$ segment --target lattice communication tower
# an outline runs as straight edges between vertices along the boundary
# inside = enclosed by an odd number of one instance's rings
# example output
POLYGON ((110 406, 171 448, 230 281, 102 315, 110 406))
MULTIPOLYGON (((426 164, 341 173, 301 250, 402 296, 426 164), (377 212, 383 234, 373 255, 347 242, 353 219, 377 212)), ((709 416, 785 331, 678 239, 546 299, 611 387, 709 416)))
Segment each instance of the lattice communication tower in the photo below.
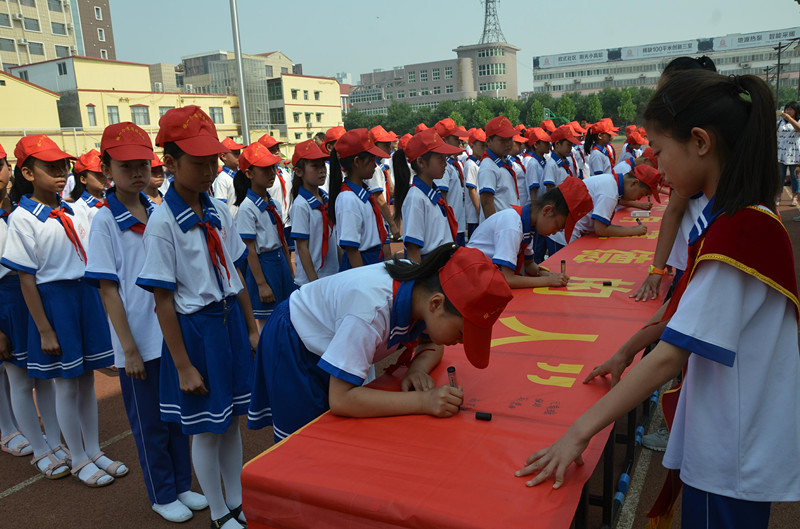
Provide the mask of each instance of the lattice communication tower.
POLYGON ((485 6, 485 19, 483 31, 479 44, 483 44, 497 42, 507 42, 502 32, 498 18, 497 11, 497 4, 500 0, 482 0, 482 2, 485 6))

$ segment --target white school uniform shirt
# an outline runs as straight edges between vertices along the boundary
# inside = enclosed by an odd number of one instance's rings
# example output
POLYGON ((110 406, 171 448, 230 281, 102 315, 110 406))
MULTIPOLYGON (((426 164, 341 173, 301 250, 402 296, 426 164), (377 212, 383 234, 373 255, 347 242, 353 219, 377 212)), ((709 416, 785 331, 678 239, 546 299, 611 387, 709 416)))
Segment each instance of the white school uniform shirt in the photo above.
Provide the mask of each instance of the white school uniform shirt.
MULTIPOLYGON (((330 226, 323 226, 322 212, 317 208, 322 204, 328 204, 328 195, 320 189, 319 192, 322 202, 304 188, 300 188, 297 197, 292 203, 290 215, 293 221, 292 230, 292 238, 308 240, 308 248, 314 268, 319 278, 326 277, 337 273, 339 264, 334 231, 330 226), (323 266, 322 262, 322 255, 323 229, 328 230, 328 250, 323 266)), ((295 252, 295 283, 301 286, 309 282, 308 278, 299 257, 299 253, 295 252)))
MULTIPOLYGON (((324 184, 319 188, 326 192, 324 193, 329 193, 329 189, 330 169, 330 161, 326 159, 325 163, 326 169, 326 178, 324 184)), ((290 218, 291 216, 291 210, 290 212, 290 218)))
POLYGON ((282 214, 282 221, 286 227, 291 225, 288 212, 290 207, 292 184, 292 177, 285 168, 278 165, 276 168, 278 173, 272 186, 267 190, 273 201, 280 206, 282 214), (283 178, 284 186, 281 186, 281 178, 283 178))
POLYGON ((236 197, 233 180, 236 172, 226 166, 222 166, 222 170, 217 176, 212 186, 214 198, 226 204, 228 209, 234 218, 237 216, 238 207, 235 205, 236 197))
MULTIPOLYGON (((797 342, 798 328, 794 305, 788 298, 763 282, 723 262, 707 261, 698 267, 660 339, 691 352, 663 464, 667 468, 680 469, 681 480, 690 486, 716 494, 751 501, 800 501, 800 353, 797 342)), ((707 211, 697 225, 707 227, 710 217, 707 211)))
MULTIPOLYGON (((90 234, 85 277, 89 283, 98 286, 100 279, 114 281, 118 286, 118 291, 124 307, 130 330, 143 361, 146 362, 161 357, 163 337, 155 311, 155 300, 153 295, 135 284, 144 264, 145 258, 143 234, 129 229, 140 223, 116 197, 114 192, 107 194, 108 206, 101 209, 95 217, 90 234)), ((119 368, 125 368, 125 354, 114 327, 109 317, 109 325, 114 353, 114 365, 119 368)), ((141 192, 139 198, 150 216, 156 206, 141 192)))
MULTIPOLYGON (((487 148, 485 157, 480 162, 478 174, 478 184, 479 194, 492 193, 496 212, 509 208, 513 205, 520 206, 515 183, 516 175, 507 160, 497 156, 487 148)), ((481 207, 480 217, 481 222, 486 218, 481 207)))
POLYGON ((281 206, 273 200, 267 192, 267 200, 265 200, 249 188, 246 196, 240 205, 238 214, 235 220, 236 229, 241 238, 247 240, 254 240, 257 254, 275 250, 281 248, 281 242, 278 232, 277 222, 267 209, 270 204, 275 206, 277 216, 281 218, 281 206))
MULTIPOLYGON (((8 232, 8 227, 9 213, 0 208, 0 256, 2 256, 7 238, 8 232)), ((11 274, 15 273, 14 271, 0 264, 0 280, 11 274)))
POLYGON ((517 261, 522 245, 525 244, 525 261, 533 260, 530 205, 523 206, 521 215, 514 209, 508 209, 493 215, 480 224, 467 244, 467 247, 479 249, 496 265, 508 267, 512 270, 516 269, 517 261))
POLYGON ((572 158, 574 159, 576 167, 575 175, 579 177, 585 178, 591 174, 588 165, 588 157, 584 154, 583 144, 581 143, 573 146, 572 153, 572 158))
POLYGON ((604 174, 610 174, 612 170, 611 162, 608 155, 614 151, 610 151, 610 145, 606 146, 600 146, 596 144, 592 146, 589 158, 589 164, 591 175, 604 174))
POLYGON ((74 202, 70 204, 73 209, 82 209, 89 219, 89 228, 91 228, 91 224, 95 216, 100 210, 102 207, 103 201, 96 198, 85 191, 84 191, 80 197, 74 202))
POLYGON ((545 186, 545 192, 547 184, 556 186, 560 185, 568 176, 572 176, 570 164, 567 159, 559 157, 555 152, 551 152, 550 158, 546 160, 543 173, 543 180, 542 185, 545 186))
MULTIPOLYGON (((17 271, 36 275, 36 285, 59 280, 76 280, 84 277, 85 263, 67 236, 63 226, 57 218, 49 218, 51 208, 24 196, 20 201, 19 205, 9 217, 8 233, 0 264, 17 271)), ((61 208, 71 219, 81 245, 84 250, 88 247, 89 219, 85 210, 80 208, 71 208, 69 204, 62 201, 61 208)))
POLYGON ((75 186, 75 177, 73 173, 69 173, 65 186, 61 193, 61 198, 66 198, 70 197, 71 193, 75 186))
POLYGON ((546 192, 546 188, 544 185, 544 175, 545 167, 547 163, 546 159, 533 152, 527 159, 526 172, 529 192, 532 200, 539 198, 546 192))
POLYGON ((203 192, 200 197, 204 213, 203 220, 211 222, 221 241, 225 263, 230 274, 229 280, 224 268, 219 272, 211 260, 204 230, 197 224, 202 220, 171 187, 161 205, 156 208, 149 220, 144 234, 145 260, 136 284, 150 291, 156 287, 174 291, 175 311, 182 314, 192 314, 210 304, 240 293, 243 287, 236 269, 247 258, 247 249, 235 228, 233 218, 223 203, 209 197, 203 192))
POLYGON ((454 242, 445 211, 437 202, 442 196, 439 190, 430 187, 415 175, 402 206, 403 230, 403 239, 405 244, 411 243, 421 247, 420 252, 423 257, 443 244, 454 242))
POLYGON ((519 191, 519 206, 529 205, 531 201, 529 187, 527 179, 526 171, 523 165, 523 161, 518 158, 520 157, 512 156, 510 158, 514 172, 515 172, 517 184, 517 188, 519 191))
POLYGON ((464 169, 460 161, 448 156, 446 169, 442 179, 433 180, 439 190, 443 195, 447 203, 452 209, 455 217, 458 223, 458 233, 464 233, 466 230, 466 216, 465 189, 461 179, 464 173, 464 169), (461 171, 461 176, 459 173, 459 168, 461 171))
POLYGON ((424 329, 424 324, 410 325, 411 283, 404 283, 405 288, 400 289, 395 303, 393 293, 393 281, 383 262, 338 273, 334 276, 309 283, 289 296, 291 322, 302 342, 310 352, 321 357, 318 366, 330 374, 355 385, 361 385, 366 379, 371 365, 395 352, 400 341, 409 342, 424 329))
POLYGON ((375 213, 369 200, 370 193, 362 187, 356 185, 345 179, 343 185, 347 186, 350 190, 340 192, 337 196, 335 204, 336 220, 336 229, 338 245, 343 248, 354 247, 362 252, 381 245, 385 242, 380 240, 375 213))
POLYGON ((624 180, 622 176, 616 177, 611 174, 604 174, 585 179, 584 182, 593 202, 593 211, 576 222, 570 243, 585 234, 594 233, 594 222, 599 221, 606 225, 610 225, 619 200, 623 193, 624 180))
POLYGON ((701 215, 709 200, 702 191, 691 197, 680 223, 677 235, 666 264, 680 270, 685 270, 687 266, 688 254, 688 241, 692 230, 697 220, 701 215))
POLYGON ((469 189, 475 189, 477 193, 478 181, 478 173, 480 160, 470 154, 464 164, 465 190, 465 220, 467 224, 477 224, 479 221, 479 213, 475 208, 469 196, 469 189))
POLYGON ((376 195, 378 194, 383 195, 384 200, 388 203, 387 196, 387 183, 384 169, 390 172, 390 178, 391 176, 391 158, 383 159, 375 156, 376 165, 372 177, 363 181, 371 193, 376 195))

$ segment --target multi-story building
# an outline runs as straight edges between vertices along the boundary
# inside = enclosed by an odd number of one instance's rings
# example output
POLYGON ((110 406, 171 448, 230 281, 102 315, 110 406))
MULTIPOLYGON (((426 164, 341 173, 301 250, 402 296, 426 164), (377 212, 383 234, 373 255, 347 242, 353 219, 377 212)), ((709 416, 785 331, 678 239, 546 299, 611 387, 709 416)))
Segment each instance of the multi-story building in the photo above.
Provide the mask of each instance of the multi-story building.
POLYGON ((112 59, 116 57, 110 11, 107 0, 2 0, 0 4, 0 62, 3 70, 8 71, 10 67, 76 55, 112 59))
POLYGON ((152 85, 153 92, 175 92, 179 91, 178 74, 174 65, 167 63, 158 63, 149 65, 150 78, 152 85))
POLYGON ((0 123, 0 143, 9 157, 9 161, 13 161, 13 151, 17 141, 23 136, 30 134, 36 134, 45 132, 61 136, 57 105, 60 96, 56 93, 13 76, 5 72, 0 72, 0 115, 3 119, 0 123), (25 101, 24 105, 19 103, 25 101))
POLYGON ((608 87, 615 88, 633 86, 655 87, 665 65, 676 56, 694 56, 707 55, 713 60, 719 72, 728 75, 752 74, 773 77, 777 59, 776 46, 792 44, 781 52, 781 79, 797 87, 800 68, 800 54, 795 43, 800 37, 800 27, 789 28, 744 34, 732 34, 720 37, 627 47, 592 50, 537 57, 533 57, 533 92, 548 92, 557 98, 567 92, 586 94, 594 93, 608 87))
POLYGON ((361 74, 361 85, 352 87, 349 98, 350 107, 369 114, 385 114, 393 99, 409 103, 415 109, 426 106, 433 107, 446 100, 474 99, 479 95, 517 99, 517 78, 516 55, 520 48, 503 42, 461 46, 455 49, 457 57, 449 60, 411 64, 385 71, 377 69, 371 73, 361 74))
MULTIPOLYGON (((183 84, 185 91, 196 93, 212 93, 212 81, 211 64, 217 62, 227 62, 231 65, 226 67, 235 69, 235 56, 234 52, 222 50, 217 50, 209 52, 201 53, 182 57, 183 73, 183 84)), ((243 58, 253 62, 247 68, 263 70, 263 75, 259 73, 259 78, 274 78, 286 73, 295 73, 295 65, 286 55, 279 51, 253 55, 243 54, 243 58)), ((214 86, 219 86, 220 80, 219 75, 214 86)))

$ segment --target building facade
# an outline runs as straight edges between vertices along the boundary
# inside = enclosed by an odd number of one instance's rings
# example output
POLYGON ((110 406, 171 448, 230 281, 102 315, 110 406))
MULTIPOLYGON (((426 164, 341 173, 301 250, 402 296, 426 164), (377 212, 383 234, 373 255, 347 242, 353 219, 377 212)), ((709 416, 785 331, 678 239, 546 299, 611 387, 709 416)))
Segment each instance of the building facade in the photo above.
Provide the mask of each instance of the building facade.
POLYGON ((439 102, 447 100, 473 99, 480 95, 512 99, 517 99, 517 78, 516 55, 520 48, 506 43, 486 43, 455 48, 457 58, 449 60, 411 64, 385 71, 379 70, 361 75, 361 84, 352 88, 349 97, 350 107, 368 114, 386 114, 389 105, 395 100, 408 103, 415 109, 426 106, 435 107, 439 102))
POLYGON ((800 27, 743 34, 733 34, 719 37, 627 47, 592 50, 554 55, 533 57, 533 93, 546 92, 557 98, 568 92, 587 94, 595 93, 607 87, 615 88, 635 86, 655 88, 664 66, 677 56, 709 56, 722 74, 731 75, 753 74, 773 78, 777 61, 776 47, 780 44, 792 44, 781 52, 781 72, 782 86, 789 84, 798 87, 798 73, 800 69, 800 56, 795 39, 800 39, 800 27))
MULTIPOLYGON (((227 71, 233 70, 235 73, 235 56, 234 52, 222 50, 208 52, 182 57, 184 91, 192 93, 205 93, 218 92, 223 88, 221 93, 225 93, 229 87, 233 86, 236 75, 230 76, 222 72, 223 69, 227 71), (212 63, 226 62, 225 66, 216 66, 217 77, 212 83, 212 63)), ((287 73, 295 73, 296 66, 289 57, 279 51, 274 51, 255 55, 243 54, 243 59, 249 64, 244 68, 252 74, 256 73, 258 79, 271 79, 287 73)))
MULTIPOLYGON (((80 55, 105 59, 116 60, 116 52, 114 43, 112 21, 109 0, 70 0, 75 28, 79 30, 76 34, 78 53, 80 55)), ((47 0, 48 4, 56 0, 47 0)))

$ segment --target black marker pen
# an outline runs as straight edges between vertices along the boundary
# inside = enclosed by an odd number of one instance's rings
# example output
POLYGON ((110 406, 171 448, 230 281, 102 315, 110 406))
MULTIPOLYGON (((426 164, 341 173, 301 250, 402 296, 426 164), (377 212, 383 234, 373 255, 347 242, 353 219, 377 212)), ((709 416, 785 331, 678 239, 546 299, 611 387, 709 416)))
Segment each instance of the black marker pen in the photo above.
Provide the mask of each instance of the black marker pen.
POLYGON ((447 368, 448 377, 450 386, 454 388, 457 388, 458 386, 456 378, 456 371, 454 366, 451 366, 447 368))

